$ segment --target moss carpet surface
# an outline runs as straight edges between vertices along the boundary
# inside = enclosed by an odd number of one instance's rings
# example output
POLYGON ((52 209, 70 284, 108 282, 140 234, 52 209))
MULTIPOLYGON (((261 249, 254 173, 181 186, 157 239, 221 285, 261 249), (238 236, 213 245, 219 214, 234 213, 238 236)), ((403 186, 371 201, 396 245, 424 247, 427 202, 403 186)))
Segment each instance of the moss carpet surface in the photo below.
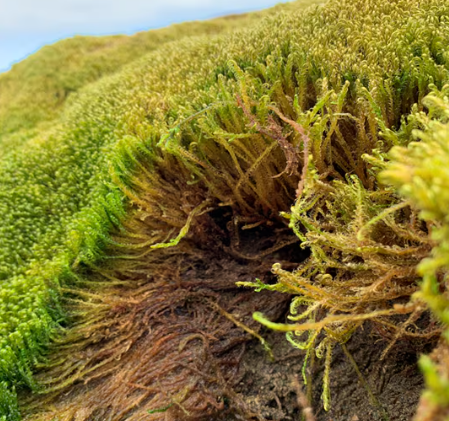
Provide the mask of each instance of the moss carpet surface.
MULTIPOLYGON (((264 261, 265 257, 298 242, 312 255, 292 271, 279 262, 272 267, 278 283, 246 281, 241 285, 293 295, 289 324, 272 323, 262 307, 253 317, 262 324, 286 332, 291 345, 326 359, 322 399, 325 409, 330 406, 329 374, 334 346, 343 346, 353 333, 369 322, 390 337, 389 351, 402 336, 421 341, 439 337, 449 321, 446 278, 448 237, 446 172, 449 62, 449 6, 442 0, 334 1, 325 2, 301 1, 253 15, 176 26, 129 37, 75 38, 45 48, 0 77, 0 414, 5 421, 21 419, 15 392, 27 390, 56 399, 58 393, 89 374, 105 376, 101 361, 57 358, 53 347, 103 355, 104 349, 94 349, 96 329, 107 324, 109 302, 97 297, 117 296, 110 286, 134 283, 143 263, 156 275, 158 288, 164 289, 163 260, 178 254, 192 254, 210 244, 219 243, 219 228, 228 234, 222 249, 237 259, 264 261), (239 235, 264 230, 274 233, 269 247, 252 255, 240 247, 239 235)), ((421 362, 428 384, 419 416, 443 417, 449 406, 445 333, 437 352, 421 362)), ((61 409, 63 419, 138 419, 138 398, 114 407, 98 407, 75 418, 76 407, 61 409)), ((189 382, 183 388, 156 400, 171 410, 199 405, 189 382)), ((41 401, 35 414, 47 411, 41 401)), ((116 346, 126 353, 125 339, 116 346)), ((155 296, 147 290, 148 306, 155 296)))

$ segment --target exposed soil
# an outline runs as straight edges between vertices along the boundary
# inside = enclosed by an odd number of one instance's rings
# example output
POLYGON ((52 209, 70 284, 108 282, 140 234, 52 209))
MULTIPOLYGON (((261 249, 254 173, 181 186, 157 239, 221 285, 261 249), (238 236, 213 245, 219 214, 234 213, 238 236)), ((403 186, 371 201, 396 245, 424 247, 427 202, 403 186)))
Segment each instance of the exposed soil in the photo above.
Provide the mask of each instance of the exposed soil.
MULTIPOLYGON (((320 360, 315 360, 314 368, 308 372, 313 377, 313 411, 317 421, 382 421, 386 419, 393 421, 406 421, 411 420, 415 412, 423 385, 423 379, 417 367, 417 352, 400 345, 381 362, 380 357, 387 343, 365 332, 353 336, 347 344, 347 348, 355 360, 374 394, 385 410, 383 411, 371 404, 367 390, 362 386, 353 367, 340 347, 335 348, 331 373, 331 384, 332 406, 328 413, 323 410, 320 396, 322 389, 323 365, 320 360)), ((305 352, 292 347, 286 340, 283 333, 269 332, 266 337, 273 346, 276 361, 271 364, 263 349, 255 342, 251 343, 241 365, 245 375, 236 390, 254 411, 260 413, 267 420, 301 420, 301 412, 297 398, 297 390, 293 382, 296 376, 303 386, 301 371, 305 352)), ((227 417, 225 421, 232 421, 239 418, 227 417)))

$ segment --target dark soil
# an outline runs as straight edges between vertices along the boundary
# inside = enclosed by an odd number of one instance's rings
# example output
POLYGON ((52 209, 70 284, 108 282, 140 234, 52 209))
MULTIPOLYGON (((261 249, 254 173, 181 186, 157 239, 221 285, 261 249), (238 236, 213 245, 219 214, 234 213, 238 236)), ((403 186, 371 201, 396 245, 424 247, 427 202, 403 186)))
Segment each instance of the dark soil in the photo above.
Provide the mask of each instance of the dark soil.
MULTIPOLYGON (((346 345, 348 351, 352 356, 369 387, 369 391, 362 384, 351 362, 340 346, 334 348, 330 378, 331 396, 331 408, 327 413, 323 408, 321 398, 324 367, 324 362, 315 358, 312 366, 308 365, 308 374, 312 380, 310 387, 305 387, 301 373, 306 352, 295 348, 286 340, 284 333, 263 330, 263 335, 270 344, 275 356, 275 361, 270 361, 267 354, 258 341, 249 342, 240 365, 241 380, 234 389, 250 411, 260 416, 253 418, 247 418, 240 415, 225 415, 219 420, 228 421, 247 419, 272 421, 291 420, 303 421, 302 407, 298 402, 298 385, 308 394, 316 421, 407 421, 413 419, 424 384, 423 378, 417 365, 420 352, 430 352, 432 344, 425 345, 408 341, 399 341, 385 357, 382 361, 381 357, 389 341, 372 332, 372 326, 366 323, 363 330, 359 330, 346 345), (369 392, 377 398, 377 405, 370 400, 369 392), (298 379, 295 386, 294 379, 298 379)), ((305 253, 299 254, 299 248, 296 244, 278 252, 274 257, 276 261, 298 262, 307 258, 305 253)), ((253 230, 250 237, 241 243, 242 248, 257 249, 257 236, 253 230)), ((285 321, 289 307, 285 306, 284 314, 280 315, 278 321, 285 321)), ((269 274, 264 276, 264 282, 268 282, 269 274)), ((261 239, 265 235, 261 232, 261 239)))
MULTIPOLYGON (((331 373, 331 393, 332 399, 331 410, 326 413, 322 407, 321 398, 323 371, 323 363, 319 360, 315 360, 315 366, 310 373, 313 379, 312 403, 316 421, 402 421, 411 420, 415 412, 423 385, 423 379, 417 367, 417 352, 400 345, 381 362, 380 357, 387 344, 366 332, 362 332, 353 336, 346 346, 369 384, 372 391, 383 407, 383 411, 371 404, 367 390, 361 384, 355 371, 348 358, 340 347, 335 347, 331 373)), ((283 333, 269 332, 266 337, 273 347, 276 358, 275 363, 270 363, 264 350, 255 342, 251 343, 241 365, 245 375, 236 390, 254 412, 258 412, 267 420, 301 420, 302 415, 297 398, 297 392, 293 380, 297 376, 303 386, 301 371, 303 363, 304 351, 294 348, 287 342, 283 333)), ((237 418, 228 417, 225 421, 232 421, 237 418)))

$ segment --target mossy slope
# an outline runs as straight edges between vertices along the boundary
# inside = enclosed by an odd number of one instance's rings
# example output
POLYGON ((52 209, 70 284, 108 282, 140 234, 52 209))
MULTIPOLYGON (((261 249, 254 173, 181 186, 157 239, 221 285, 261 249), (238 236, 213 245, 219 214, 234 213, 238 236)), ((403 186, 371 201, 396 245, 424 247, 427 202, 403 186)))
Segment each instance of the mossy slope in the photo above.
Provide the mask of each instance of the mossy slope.
MULTIPOLYGON (((416 102, 419 111, 432 84, 441 89, 449 80, 449 8, 442 0, 382 2, 384 1, 333 1, 304 13, 281 13, 268 18, 256 27, 223 36, 184 39, 147 55, 119 73, 82 91, 51 130, 41 131, 26 144, 6 154, 0 165, 1 306, 1 387, 26 384, 36 390, 45 390, 32 379, 31 368, 40 361, 41 347, 52 338, 64 313, 59 306, 59 286, 82 286, 80 269, 100 261, 107 245, 132 250, 139 233, 127 231, 122 223, 131 204, 147 218, 151 234, 143 243, 144 252, 178 244, 201 213, 226 206, 231 209, 234 223, 250 226, 287 222, 285 216, 298 196, 290 217, 291 227, 313 252, 311 263, 293 275, 275 268, 281 282, 275 288, 299 295, 294 304, 308 304, 311 324, 286 328, 298 332, 309 330, 309 340, 303 346, 329 356, 335 343, 341 343, 367 319, 386 327, 394 342, 415 319, 409 318, 402 324, 392 323, 389 317, 404 313, 419 317, 427 308, 402 306, 417 289, 418 278, 412 270, 432 249, 424 227, 415 221, 415 209, 404 203, 395 189, 380 187, 376 177, 391 146, 409 144, 413 126, 403 120, 416 102), (380 274, 393 286, 376 293, 380 274), (113 241, 110 236, 113 229, 120 234, 113 241)), ((18 414, 10 391, 1 402, 12 420, 18 414)), ((330 403, 326 388, 322 397, 326 406, 330 403)), ((424 336, 436 333, 425 329, 424 336)))
MULTIPOLYGON (((82 263, 93 262, 101 255, 110 230, 124 215, 125 196, 111 179, 110 167, 114 161, 122 165, 123 144, 118 144, 119 139, 129 140, 138 135, 139 127, 159 133, 166 129, 170 103, 176 103, 175 95, 192 92, 192 86, 211 80, 210 73, 215 67, 212 59, 200 66, 191 67, 201 54, 208 56, 211 51, 220 52, 224 64, 227 56, 218 38, 207 35, 203 37, 187 37, 189 27, 193 35, 212 32, 232 26, 234 21, 248 25, 264 16, 263 12, 241 18, 225 18, 216 23, 184 24, 169 30, 160 30, 165 42, 181 36, 185 41, 165 44, 163 49, 137 62, 119 75, 102 81, 83 92, 69 107, 62 118, 35 130, 26 131, 33 124, 54 118, 58 112, 53 89, 63 89, 65 77, 47 79, 53 88, 36 96, 30 94, 40 91, 41 84, 46 78, 47 67, 33 65, 34 59, 46 61, 46 54, 62 48, 63 58, 71 60, 73 51, 64 52, 63 44, 75 44, 76 55, 81 62, 65 74, 79 88, 102 74, 95 71, 97 55, 105 53, 94 49, 92 55, 82 56, 82 51, 89 48, 80 40, 71 40, 37 54, 26 62, 2 76, 8 81, 12 77, 11 97, 21 77, 21 69, 37 71, 36 79, 33 74, 24 76, 30 87, 22 100, 32 108, 25 112, 11 100, 4 108, 4 119, 12 124, 12 142, 2 144, 0 195, 0 212, 3 218, 0 230, 2 241, 0 256, 1 302, 1 354, 0 381, 5 391, 14 386, 26 385, 38 391, 30 369, 39 362, 45 346, 66 316, 58 304, 60 286, 76 282, 75 268, 82 263), (41 100, 50 106, 48 112, 40 115, 41 100), (175 80, 167 77, 167 69, 173 69, 175 80), (161 118, 154 129, 149 122, 161 118), (179 57, 179 51, 189 51, 184 57, 179 57), (143 117, 143 126, 137 121, 143 117)), ((122 55, 106 60, 106 71, 114 71, 128 59, 126 42, 119 37, 115 46, 122 55)), ((18 415, 13 391, 0 394, 6 418, 15 419, 18 415)), ((158 44, 159 32, 147 36, 150 50, 158 44)), ((287 10, 302 9, 305 4, 287 5, 287 10)), ((106 44, 100 40, 87 40, 87 45, 106 44)), ((135 48, 142 53, 146 49, 137 42, 135 48)), ((59 61, 61 57, 57 53, 54 58, 59 61)), ((125 158, 127 166, 131 163, 125 158)))
POLYGON ((267 13, 274 13, 281 10, 294 10, 299 7, 296 3, 276 6, 268 11, 255 12, 243 15, 235 15, 202 22, 188 22, 146 32, 140 32, 131 36, 120 35, 99 37, 87 36, 77 36, 44 47, 21 62, 14 65, 11 70, 0 75, 0 155, 5 147, 10 149, 14 143, 19 143, 25 138, 32 137, 36 132, 52 125, 50 122, 59 116, 67 99, 74 97, 77 92, 86 85, 118 71, 124 66, 129 65, 135 60, 151 51, 162 48, 164 44, 188 37, 205 35, 212 36, 241 27, 249 26, 259 20, 267 13), (42 127, 34 129, 39 122, 42 127))

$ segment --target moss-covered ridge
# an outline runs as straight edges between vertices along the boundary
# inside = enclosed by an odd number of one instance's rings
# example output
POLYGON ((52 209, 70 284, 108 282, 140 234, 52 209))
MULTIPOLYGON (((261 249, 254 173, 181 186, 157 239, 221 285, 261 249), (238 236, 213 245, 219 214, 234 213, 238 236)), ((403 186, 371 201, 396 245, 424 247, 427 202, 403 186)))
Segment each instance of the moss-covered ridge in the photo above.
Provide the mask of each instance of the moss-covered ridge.
MULTIPOLYGON (((70 107, 62 121, 55 122, 50 129, 23 134, 26 143, 21 142, 11 151, 6 150, 1 163, 1 213, 4 218, 1 228, 2 250, 0 254, 2 287, 1 376, 2 384, 19 386, 25 384, 35 389, 39 389, 33 380, 30 368, 37 364, 45 346, 64 318, 58 303, 58 289, 61 284, 70 285, 77 280, 73 269, 84 263, 93 262, 102 255, 102 249, 112 228, 124 217, 125 194, 113 183, 109 171, 114 162, 127 166, 132 165, 125 153, 126 141, 134 140, 136 135, 145 136, 143 129, 153 128, 152 138, 167 128, 168 103, 176 102, 175 95, 191 92, 193 86, 207 79, 214 64, 210 60, 199 73, 198 67, 192 68, 190 64, 196 60, 198 47, 206 55, 209 49, 221 50, 219 39, 207 37, 194 39, 186 37, 185 42, 167 44, 162 52, 153 54, 129 67, 122 75, 102 81, 88 90, 70 107), (174 75, 178 77, 178 83, 173 84, 173 79, 165 79, 167 68, 175 68, 174 75), (188 58, 179 57, 179 51, 189 50, 188 58), (183 77, 194 75, 189 84, 183 77), (155 128, 148 122, 150 118, 157 124, 155 128), (144 80, 149 70, 152 76, 144 80), (185 75, 176 75, 182 69, 185 75)), ((4 406, 16 414, 13 393, 1 394, 4 406)), ((45 114, 42 119, 53 118, 45 114)), ((22 127, 28 127, 25 120, 22 127)))
POLYGON ((295 10, 299 5, 290 3, 279 5, 266 11, 224 17, 202 22, 191 22, 176 24, 166 28, 141 32, 131 36, 120 35, 99 37, 87 36, 77 36, 44 47, 21 62, 14 65, 11 70, 0 75, 0 155, 41 131, 52 126, 51 121, 60 117, 66 101, 74 99, 77 92, 85 86, 118 71, 123 67, 154 50, 161 48, 167 43, 177 41, 185 37, 202 36, 212 36, 231 31, 236 28, 249 26, 257 22, 267 13, 275 13, 282 10, 295 10))
MULTIPOLYGON (((144 251, 158 249, 160 243, 176 244, 202 211, 230 206, 235 219, 250 226, 284 220, 278 213, 288 211, 294 201, 303 166, 310 151, 317 187, 339 185, 352 201, 365 191, 374 198, 378 185, 372 170, 373 162, 361 155, 387 152, 395 142, 409 142, 408 132, 389 136, 390 131, 400 130, 401 119, 430 92, 430 82, 441 88, 448 80, 448 57, 444 47, 449 39, 447 4, 438 0, 381 2, 373 0, 356 2, 334 2, 304 15, 298 12, 270 17, 254 29, 211 39, 186 39, 149 54, 116 76, 104 80, 84 91, 65 114, 65 120, 50 131, 42 132, 22 147, 9 153, 0 164, 0 213, 2 291, 2 380, 8 384, 28 384, 38 390, 30 371, 62 314, 58 304, 58 285, 78 285, 80 269, 104 258, 104 247, 113 244, 109 232, 121 229, 127 204, 132 203, 150 219, 151 235, 144 251)), ((357 321, 389 316, 372 313, 372 306, 358 309, 357 321)), ((416 278, 412 278, 408 293, 401 292, 401 299, 413 293, 416 278)), ((130 244, 114 240, 116 246, 128 251, 130 244)), ((15 415, 9 394, 4 402, 15 415)), ((384 207, 377 202, 371 211, 378 212, 384 207)), ((306 234, 309 227, 304 224, 299 233, 306 234)), ((330 316, 337 309, 327 306, 330 316)))
POLYGON ((256 21, 259 17, 256 13, 245 16, 237 16, 232 19, 226 18, 202 22, 192 22, 174 25, 167 28, 138 33, 132 36, 121 35, 98 37, 79 36, 61 41, 43 48, 16 65, 9 71, 0 75, 0 87, 2 94, 0 102, 0 134, 4 135, 22 129, 30 129, 40 122, 52 120, 57 117, 67 98, 75 93, 82 87, 117 71, 123 66, 131 63, 143 55, 162 47, 165 43, 179 40, 185 36, 206 35, 212 36, 243 24, 250 24, 252 20, 256 21))

